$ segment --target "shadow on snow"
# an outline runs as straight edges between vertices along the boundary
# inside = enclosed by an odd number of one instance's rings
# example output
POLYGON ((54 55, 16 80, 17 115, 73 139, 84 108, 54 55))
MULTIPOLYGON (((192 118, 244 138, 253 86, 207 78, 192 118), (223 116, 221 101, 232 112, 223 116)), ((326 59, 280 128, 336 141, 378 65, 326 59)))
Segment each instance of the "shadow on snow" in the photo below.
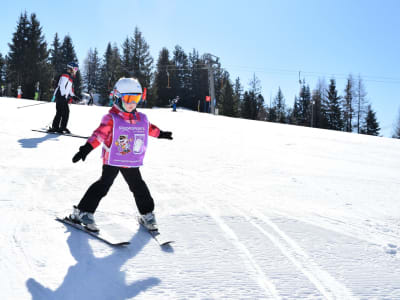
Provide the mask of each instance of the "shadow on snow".
POLYGON ((32 300, 69 299, 110 299, 117 300, 128 299, 134 297, 140 293, 157 285, 162 281, 158 278, 154 277, 143 278, 128 285, 125 279, 125 272, 120 270, 126 262, 138 254, 151 238, 148 234, 144 234, 140 229, 130 240, 131 244, 127 247, 123 248, 113 248, 113 252, 108 256, 100 258, 95 257, 89 243, 90 237, 72 228, 67 229, 71 233, 67 240, 70 251, 77 263, 69 268, 67 273, 61 285, 54 291, 44 286, 32 278, 27 280, 26 285, 32 296, 32 300))
POLYGON ((24 148, 37 148, 39 144, 47 140, 53 139, 57 139, 59 136, 57 135, 48 133, 44 136, 39 138, 35 138, 19 139, 18 141, 20 145, 24 148))

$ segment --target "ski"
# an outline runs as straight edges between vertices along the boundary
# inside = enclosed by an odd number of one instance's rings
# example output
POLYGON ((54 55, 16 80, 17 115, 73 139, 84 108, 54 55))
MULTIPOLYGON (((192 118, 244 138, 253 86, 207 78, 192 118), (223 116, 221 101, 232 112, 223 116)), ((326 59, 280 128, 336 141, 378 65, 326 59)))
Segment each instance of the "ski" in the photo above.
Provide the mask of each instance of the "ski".
POLYGON ((174 241, 167 238, 160 234, 159 230, 150 230, 146 228, 146 227, 142 225, 157 242, 160 246, 165 246, 170 244, 174 242, 174 241))
POLYGON ((54 132, 50 132, 46 130, 44 130, 32 129, 32 131, 36 132, 40 132, 44 133, 57 135, 62 136, 76 137, 77 138, 87 139, 90 137, 86 136, 83 136, 70 133, 71 134, 65 133, 54 132))
POLYGON ((118 241, 116 240, 112 237, 103 232, 104 231, 94 232, 89 230, 85 227, 83 225, 72 222, 69 218, 65 217, 66 218, 58 218, 57 216, 56 220, 60 222, 69 226, 71 226, 88 234, 109 245, 114 246, 125 246, 130 244, 130 242, 128 241, 118 241))
POLYGON ((160 246, 165 246, 170 244, 174 242, 174 241, 167 238, 162 235, 161 234, 158 229, 156 230, 151 230, 149 229, 141 223, 139 216, 137 218, 137 222, 138 222, 140 227, 141 225, 152 237, 160 246))

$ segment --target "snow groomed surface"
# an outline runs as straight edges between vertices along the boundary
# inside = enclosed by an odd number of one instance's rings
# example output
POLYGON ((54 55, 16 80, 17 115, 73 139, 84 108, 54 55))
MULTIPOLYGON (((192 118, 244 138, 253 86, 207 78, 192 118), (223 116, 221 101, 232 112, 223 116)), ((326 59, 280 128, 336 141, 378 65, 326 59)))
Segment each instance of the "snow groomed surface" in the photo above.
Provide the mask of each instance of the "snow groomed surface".
MULTIPOLYGON (((398 140, 222 117, 181 110, 173 113, 168 109, 143 109, 150 121, 164 130, 174 131, 174 141, 150 139, 142 174, 156 202, 156 213, 160 230, 178 242, 162 249, 135 220, 136 211, 132 196, 122 178, 118 177, 96 212, 96 223, 112 234, 130 242, 126 247, 115 249, 94 238, 54 221, 54 217, 68 214, 89 186, 101 175, 100 149, 94 150, 83 163, 72 164, 71 159, 84 140, 30 131, 50 124, 55 112, 54 103, 22 109, 16 107, 34 102, 0 97, 0 154, 0 206, 2 218, 0 229, 0 290, 3 299, 384 299, 400 299, 400 205, 399 196, 400 144, 398 140)), ((88 136, 97 126, 108 108, 71 105, 69 128, 73 133, 88 136)))

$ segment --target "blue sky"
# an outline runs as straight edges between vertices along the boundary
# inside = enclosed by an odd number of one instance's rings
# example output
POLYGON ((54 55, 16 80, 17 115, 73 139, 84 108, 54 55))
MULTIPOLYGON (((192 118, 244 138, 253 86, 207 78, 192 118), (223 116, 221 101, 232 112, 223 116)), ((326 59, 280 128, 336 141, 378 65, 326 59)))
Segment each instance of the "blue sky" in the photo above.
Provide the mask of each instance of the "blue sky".
POLYGON ((178 44, 188 53, 194 48, 202 54, 208 52, 220 57, 222 65, 230 74, 233 81, 238 76, 246 89, 254 73, 261 80, 262 92, 267 103, 276 95, 279 86, 282 90, 288 106, 292 106, 294 97, 299 91, 299 72, 313 90, 319 78, 324 78, 328 82, 331 77, 336 78, 339 94, 343 94, 346 79, 350 73, 355 77, 361 76, 365 85, 368 99, 376 113, 384 136, 390 136, 400 110, 400 34, 400 0, 337 0, 333 1, 317 0, 251 0, 247 1, 223 0, 150 0, 80 1, 16 0, 8 3, 0 19, 0 53, 6 54, 20 14, 26 10, 28 14, 36 13, 46 39, 50 46, 57 31, 61 40, 67 33, 71 36, 81 65, 90 48, 97 48, 102 57, 108 42, 115 43, 120 47, 127 36, 132 36, 135 26, 139 28, 149 45, 153 57, 156 61, 160 50, 165 46, 171 51, 178 44))

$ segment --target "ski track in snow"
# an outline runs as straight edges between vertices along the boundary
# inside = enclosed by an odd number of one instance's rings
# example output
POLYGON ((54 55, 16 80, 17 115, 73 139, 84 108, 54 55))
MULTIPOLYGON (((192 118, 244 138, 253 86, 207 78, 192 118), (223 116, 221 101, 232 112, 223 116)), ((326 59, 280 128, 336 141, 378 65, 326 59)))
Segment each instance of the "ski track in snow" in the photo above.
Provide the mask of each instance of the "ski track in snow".
MULTIPOLYGON (((276 233, 275 235, 257 224, 239 209, 235 209, 238 215, 243 217, 244 220, 253 226, 269 239, 272 243, 300 272, 304 274, 307 279, 314 285, 325 299, 356 299, 349 290, 311 260, 307 253, 271 221, 265 216, 258 214, 255 215, 266 224, 276 233)), ((281 299, 276 287, 271 280, 267 277, 262 268, 256 261, 250 251, 240 239, 233 229, 229 227, 220 215, 216 213, 216 208, 209 209, 205 208, 213 218, 220 228, 226 233, 230 240, 246 257, 258 275, 257 280, 266 292, 266 296, 276 299, 281 299)))
POLYGON ((344 285, 340 283, 327 272, 317 265, 301 247, 297 243, 281 230, 270 219, 263 215, 257 213, 254 215, 268 225, 271 229, 277 233, 278 237, 273 235, 255 222, 244 215, 249 222, 260 231, 267 236, 298 269, 312 282, 326 299, 355 299, 352 294, 344 285))
POLYGON ((256 280, 266 293, 266 297, 272 297, 275 299, 280 299, 278 294, 276 288, 272 282, 266 275, 258 263, 256 262, 251 253, 245 245, 246 244, 242 243, 236 234, 223 220, 219 215, 215 213, 215 209, 212 210, 205 208, 215 221, 217 224, 225 233, 230 241, 242 252, 247 259, 257 275, 256 280))

